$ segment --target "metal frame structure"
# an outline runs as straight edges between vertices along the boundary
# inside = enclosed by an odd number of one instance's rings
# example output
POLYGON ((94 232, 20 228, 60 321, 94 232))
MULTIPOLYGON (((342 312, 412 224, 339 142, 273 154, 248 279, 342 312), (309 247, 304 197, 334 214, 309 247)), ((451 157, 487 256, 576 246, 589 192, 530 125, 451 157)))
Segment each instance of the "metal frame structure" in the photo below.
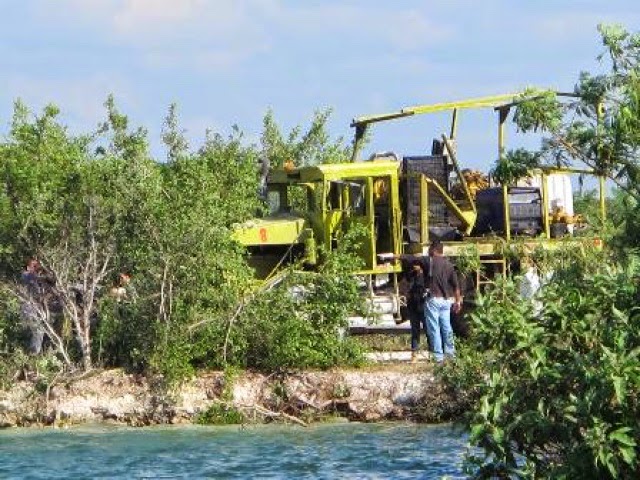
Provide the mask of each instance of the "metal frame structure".
MULTIPOLYGON (((449 139, 454 139, 457 131, 458 111, 463 109, 486 108, 493 108, 498 114, 498 125, 497 138, 499 159, 505 154, 505 124, 511 109, 526 101, 534 100, 541 97, 545 93, 535 92, 529 94, 522 92, 515 94, 503 94, 449 102, 406 107, 394 112, 356 117, 351 124, 355 131, 352 161, 356 161, 368 129, 371 124, 419 115, 447 111, 452 111, 450 136, 442 135, 443 142, 454 167, 459 180, 463 188, 469 209, 461 209, 445 195, 445 199, 448 205, 461 220, 466 227, 464 233, 469 234, 477 215, 475 204, 460 170, 456 155, 449 139)), ((543 231, 547 240, 551 240, 550 229, 549 213, 546 207, 548 195, 547 178, 552 173, 586 174, 598 177, 599 183, 599 198, 600 214, 602 219, 606 219, 605 198, 605 178, 591 169, 547 167, 538 170, 541 174, 543 215, 543 231)), ((512 241, 508 193, 508 185, 503 185, 503 198, 505 225, 505 236, 507 241, 512 241)), ((554 92, 558 97, 576 98, 577 94, 564 92, 554 92)), ((425 188, 435 183, 427 179, 425 188)), ((435 184, 436 190, 440 185, 435 184)), ((428 233, 424 238, 428 239, 428 233)), ((441 187, 440 192, 444 194, 441 187)))
MULTIPOLYGON (((233 234, 237 241, 257 251, 275 249, 288 255, 293 249, 304 256, 298 259, 308 267, 317 264, 317 251, 332 251, 349 225, 358 224, 367 230, 367 238, 361 245, 361 255, 366 264, 357 274, 365 277, 373 306, 375 276, 387 275, 395 298, 399 296, 398 282, 402 267, 397 257, 404 253, 419 253, 426 255, 428 250, 430 221, 429 212, 430 192, 442 197, 449 212, 457 219, 456 226, 464 235, 463 240, 444 242, 445 256, 462 256, 471 247, 476 250, 483 266, 497 275, 506 275, 509 268, 505 253, 510 249, 532 253, 540 248, 552 250, 569 245, 579 248, 586 242, 602 243, 599 239, 583 238, 552 238, 548 202, 548 176, 557 173, 598 175, 590 169, 560 168, 543 168, 536 172, 541 177, 542 235, 538 237, 512 235, 508 186, 502 186, 504 225, 504 236, 471 237, 478 214, 476 204, 460 168, 453 143, 456 136, 459 110, 478 108, 491 108, 498 113, 498 152, 501 158, 505 151, 505 123, 512 108, 524 101, 535 99, 539 94, 520 94, 500 95, 443 103, 407 107, 395 112, 357 117, 350 125, 356 129, 351 163, 329 164, 296 168, 283 168, 270 171, 267 181, 269 188, 281 193, 288 209, 268 218, 256 219, 238 227, 233 234), (449 134, 441 137, 446 156, 462 187, 462 199, 455 200, 437 180, 419 172, 405 174, 404 179, 418 179, 419 241, 403 242, 403 214, 400 193, 400 163, 387 160, 357 161, 367 131, 371 124, 418 115, 451 111, 451 126, 449 134), (307 189, 309 201, 314 204, 313 209, 297 212, 292 210, 287 198, 289 188, 302 186, 307 189), (387 203, 376 198, 376 182, 381 180, 386 184, 387 203), (386 221, 384 235, 378 228, 386 221), (381 253, 387 254, 388 260, 378 258, 381 253)), ((478 269, 475 276, 476 289, 494 280, 478 269)), ((604 177, 599 176, 601 216, 605 217, 604 177)), ((281 259, 270 272, 269 279, 281 264, 281 259)), ((575 96, 559 92, 559 96, 575 96)))

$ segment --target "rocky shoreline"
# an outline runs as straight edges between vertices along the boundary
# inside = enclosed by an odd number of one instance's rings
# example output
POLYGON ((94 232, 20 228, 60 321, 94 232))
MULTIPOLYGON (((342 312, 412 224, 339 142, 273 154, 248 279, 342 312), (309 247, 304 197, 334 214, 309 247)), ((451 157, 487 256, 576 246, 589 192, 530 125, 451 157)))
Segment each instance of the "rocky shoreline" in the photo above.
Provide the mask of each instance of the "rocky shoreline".
POLYGON ((460 413, 454 396, 438 382, 429 364, 379 366, 362 369, 315 371, 268 375, 252 372, 241 372, 231 377, 223 372, 203 372, 173 391, 162 388, 162 379, 129 374, 119 370, 95 371, 76 378, 66 378, 46 386, 26 380, 15 383, 11 389, 0 392, 0 427, 50 426, 57 427, 88 423, 101 423, 137 426, 198 423, 213 412, 219 417, 220 412, 237 412, 244 423, 279 421, 306 424, 335 416, 357 421, 401 420, 432 422, 449 420, 460 413))

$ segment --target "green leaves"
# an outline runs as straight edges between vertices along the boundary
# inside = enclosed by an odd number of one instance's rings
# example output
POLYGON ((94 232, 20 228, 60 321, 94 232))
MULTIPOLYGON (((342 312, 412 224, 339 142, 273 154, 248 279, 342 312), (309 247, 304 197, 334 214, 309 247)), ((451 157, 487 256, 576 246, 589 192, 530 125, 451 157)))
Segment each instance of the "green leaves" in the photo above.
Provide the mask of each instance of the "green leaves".
POLYGON ((326 129, 331 110, 327 109, 323 111, 317 111, 312 119, 311 124, 307 131, 303 133, 301 126, 294 127, 285 137, 275 120, 273 112, 269 110, 263 118, 263 132, 261 137, 262 151, 269 160, 272 167, 282 167, 285 163, 290 162, 297 166, 313 165, 323 163, 336 163, 348 161, 351 149, 341 137, 334 140, 330 139, 326 129))
MULTIPOLYGON (((497 474, 507 470, 518 476, 512 460, 521 455, 537 478, 635 478, 640 464, 637 457, 640 413, 640 318, 635 314, 640 285, 636 259, 622 266, 604 257, 597 258, 589 254, 558 252, 556 258, 543 259, 548 269, 552 264, 554 273, 543 287, 541 300, 545 308, 537 314, 524 300, 519 300, 517 287, 510 281, 480 301, 472 320, 472 349, 487 352, 486 375, 489 380, 470 420, 472 442, 484 449, 486 456, 481 472, 497 474)), ((469 361, 462 357, 456 362, 463 365, 469 361)))
POLYGON ((540 166, 540 156, 538 153, 530 152, 524 149, 518 149, 513 151, 508 152, 496 161, 495 167, 491 170, 490 174, 494 180, 502 185, 515 185, 518 180, 529 175, 532 170, 540 166))
POLYGON ((606 52, 598 57, 607 60, 611 70, 596 74, 582 72, 574 88, 574 97, 569 100, 563 98, 561 103, 549 92, 526 91, 523 97, 523 101, 517 104, 514 120, 519 129, 526 132, 533 131, 547 132, 548 137, 544 139, 540 153, 550 164, 568 164, 579 162, 610 178, 615 184, 637 200, 640 196, 640 165, 637 160, 640 149, 640 34, 628 32, 619 25, 600 25, 598 29, 606 52))
POLYGON ((614 431, 609 434, 609 439, 616 442, 626 446, 635 447, 637 444, 635 440, 629 434, 629 433, 633 434, 633 429, 629 427, 621 427, 614 431))
POLYGON ((322 270, 317 273, 291 273, 280 285, 272 290, 256 294, 243 311, 232 334, 231 347, 233 355, 229 362, 267 371, 276 371, 284 369, 319 368, 328 368, 338 365, 362 363, 362 352, 355 340, 343 334, 347 326, 347 316, 361 308, 361 298, 356 280, 351 273, 359 268, 359 258, 354 252, 358 245, 357 240, 363 232, 357 227, 349 231, 337 250, 326 255, 322 270))
POLYGON ((640 56, 640 34, 628 32, 622 25, 616 24, 598 24, 598 31, 601 35, 603 44, 607 50, 597 58, 601 59, 608 54, 614 72, 624 72, 636 67, 640 56))
POLYGON ((560 126, 562 122, 563 112, 562 106, 557 100, 555 92, 549 91, 541 91, 529 88, 524 91, 520 97, 515 99, 518 103, 514 117, 514 122, 520 131, 527 132, 537 132, 538 130, 550 132, 555 132, 560 126))
MULTIPOLYGON (((63 286, 85 283, 86 278, 99 281, 93 306, 99 313, 99 323, 91 328, 93 360, 108 366, 120 366, 134 371, 157 370, 169 381, 180 381, 199 367, 224 366, 223 350, 228 341, 230 363, 270 369, 310 366, 326 367, 360 359, 356 346, 340 339, 339 331, 358 296, 355 281, 348 276, 353 258, 345 250, 328 257, 324 274, 299 279, 259 297, 244 313, 233 328, 229 322, 252 288, 252 271, 245 263, 247 252, 231 239, 230 226, 254 216, 261 204, 258 198, 257 148, 249 144, 236 126, 228 137, 209 131, 201 149, 190 152, 173 104, 163 125, 162 138, 168 150, 168 162, 159 164, 150 157, 146 129, 132 127, 127 116, 118 109, 112 95, 105 101, 106 119, 94 133, 74 137, 58 119, 59 109, 49 105, 36 117, 20 102, 16 103, 10 135, 0 146, 0 220, 0 272, 10 285, 23 267, 24 259, 36 254, 56 265, 55 275, 63 286), (135 302, 115 302, 107 293, 116 285, 118 271, 131 273, 137 294, 135 302), (87 275, 96 258, 97 251, 106 266, 98 277, 87 275), (299 284, 307 291, 302 302, 295 301, 288 290, 299 284)), ((294 129, 284 138, 270 113, 266 115, 262 147, 275 165, 291 159, 300 165, 343 160, 348 149, 341 139, 331 140, 325 130, 330 111, 316 113, 308 130, 294 129)), ((7 315, 16 315, 15 303, 7 315)))

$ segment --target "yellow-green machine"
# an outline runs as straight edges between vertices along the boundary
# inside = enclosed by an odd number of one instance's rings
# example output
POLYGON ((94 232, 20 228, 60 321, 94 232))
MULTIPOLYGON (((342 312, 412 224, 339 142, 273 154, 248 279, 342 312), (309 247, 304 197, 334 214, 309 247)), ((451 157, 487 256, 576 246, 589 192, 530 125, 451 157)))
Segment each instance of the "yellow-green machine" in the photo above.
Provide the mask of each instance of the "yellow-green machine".
POLYGON ((271 172, 268 179, 267 203, 271 213, 264 218, 252 220, 238 228, 235 238, 255 252, 253 260, 262 260, 263 264, 258 264, 258 274, 270 274, 269 267, 276 267, 286 255, 296 259, 307 266, 314 266, 318 261, 318 248, 322 246, 325 251, 333 250, 351 225, 360 224, 367 233, 366 242, 360 250, 366 267, 360 274, 379 274, 397 271, 397 266, 379 260, 379 254, 386 253, 400 254, 402 250, 401 210, 399 191, 399 170, 397 161, 388 161, 330 164, 289 169, 279 169, 271 172), (271 256, 277 263, 269 265, 267 258, 271 256))
MULTIPOLYGON (((576 239, 571 232, 576 217, 572 209, 571 186, 567 179, 569 174, 593 174, 588 170, 546 169, 532 172, 529 185, 493 186, 482 174, 461 169, 457 160, 455 144, 458 115, 461 110, 472 108, 494 108, 498 117, 498 154, 503 154, 505 125, 510 109, 524 98, 520 95, 499 95, 455 102, 410 107, 391 113, 355 118, 351 126, 356 129, 352 162, 299 167, 290 165, 269 171, 266 182, 265 200, 269 214, 238 226, 234 237, 250 250, 252 263, 259 278, 271 278, 284 263, 294 261, 303 268, 312 269, 323 259, 318 254, 337 248, 348 229, 357 224, 366 232, 360 251, 364 268, 358 272, 369 300, 370 314, 352 321, 352 330, 369 331, 396 329, 401 320, 401 262, 393 257, 405 253, 426 254, 429 243, 437 239, 444 243, 446 255, 455 257, 473 250, 479 257, 480 265, 471 283, 474 289, 479 289, 497 274, 506 274, 508 269, 505 253, 509 248, 523 252, 592 240, 576 239), (360 160, 360 149, 367 130, 374 123, 441 111, 451 111, 451 131, 435 140, 429 154, 401 157, 392 153, 378 154, 367 160, 360 160)), ((601 207, 604 216, 604 179, 600 178, 601 207)))

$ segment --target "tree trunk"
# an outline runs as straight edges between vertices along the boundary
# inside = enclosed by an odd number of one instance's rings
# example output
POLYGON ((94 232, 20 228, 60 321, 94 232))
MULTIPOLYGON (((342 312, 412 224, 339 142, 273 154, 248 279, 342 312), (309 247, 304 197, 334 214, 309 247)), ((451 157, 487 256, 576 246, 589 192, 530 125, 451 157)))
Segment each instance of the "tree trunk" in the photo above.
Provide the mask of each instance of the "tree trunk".
POLYGON ((84 370, 88 371, 92 369, 91 349, 91 339, 90 330, 91 326, 90 319, 90 311, 85 310, 82 313, 81 323, 82 329, 78 336, 81 346, 83 365, 84 370))

